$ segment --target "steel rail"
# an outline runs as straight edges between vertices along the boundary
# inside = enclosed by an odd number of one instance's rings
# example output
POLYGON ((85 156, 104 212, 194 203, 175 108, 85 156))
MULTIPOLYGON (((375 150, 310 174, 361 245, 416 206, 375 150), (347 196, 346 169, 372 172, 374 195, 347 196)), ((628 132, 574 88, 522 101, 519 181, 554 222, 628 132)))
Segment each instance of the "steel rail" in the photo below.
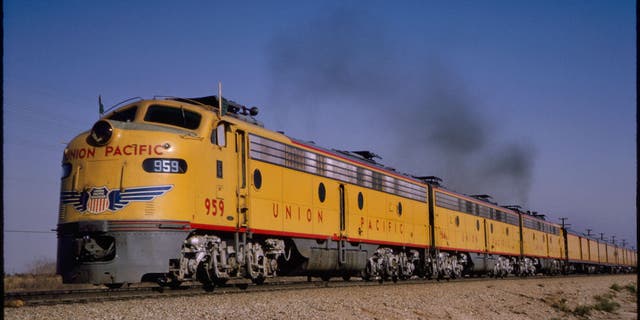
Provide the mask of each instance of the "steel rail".
POLYGON ((181 297, 207 295, 250 293, 327 288, 340 288, 370 286, 399 285, 414 285, 435 284, 453 282, 468 282, 483 281, 488 282, 518 280, 555 278, 562 279, 618 275, 626 274, 602 274, 592 275, 574 274, 566 276, 557 276, 538 275, 530 277, 523 277, 511 276, 500 279, 485 276, 479 277, 467 277, 455 279, 430 280, 428 279, 414 278, 407 280, 400 280, 395 283, 391 281, 380 282, 376 281, 366 281, 358 279, 344 281, 338 278, 331 281, 323 281, 319 280, 307 281, 281 279, 267 280, 263 285, 252 285, 247 288, 245 283, 218 286, 211 292, 206 292, 200 284, 187 284, 176 289, 156 286, 138 286, 115 289, 98 288, 94 289, 75 289, 36 291, 18 291, 8 292, 4 294, 5 305, 21 301, 18 305, 31 306, 69 304, 154 298, 181 297))

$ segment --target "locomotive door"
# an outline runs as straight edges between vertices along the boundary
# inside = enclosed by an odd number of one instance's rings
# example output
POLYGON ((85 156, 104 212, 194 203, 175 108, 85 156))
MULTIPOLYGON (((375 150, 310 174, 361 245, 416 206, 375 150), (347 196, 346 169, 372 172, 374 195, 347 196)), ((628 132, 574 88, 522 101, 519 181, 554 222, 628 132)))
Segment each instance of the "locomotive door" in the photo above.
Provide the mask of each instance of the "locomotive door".
POLYGON ((344 265, 346 262, 346 241, 345 237, 346 233, 346 215, 345 192, 345 186, 342 184, 340 184, 339 189, 339 218, 340 230, 339 234, 340 238, 338 244, 338 261, 340 265, 344 265))
POLYGON ((247 166, 247 145, 245 132, 241 130, 237 130, 235 133, 238 175, 237 191, 238 217, 239 227, 246 227, 248 223, 248 218, 247 213, 248 209, 247 166))
POLYGON ((487 230, 487 220, 485 219, 483 219, 482 228, 483 228, 484 242, 484 249, 485 253, 491 251, 489 245, 488 238, 489 236, 487 230))
POLYGON ((237 166, 237 157, 234 151, 235 145, 233 126, 229 123, 224 121, 219 121, 213 129, 211 137, 212 151, 211 165, 208 169, 206 176, 214 177, 212 183, 203 187, 201 192, 197 199, 198 204, 204 203, 203 212, 198 216, 194 216, 194 220, 198 220, 205 224, 214 224, 226 227, 236 227, 239 225, 238 218, 238 214, 236 210, 237 204, 237 187, 236 176, 238 171, 237 166))
POLYGON ((484 222, 485 241, 485 245, 486 249, 489 253, 493 253, 494 251, 493 230, 493 223, 489 220, 485 219, 484 222))
POLYGON ((341 184, 339 187, 339 200, 340 228, 340 233, 341 237, 342 237, 346 230, 346 219, 345 214, 346 216, 345 203, 345 190, 344 185, 341 184))

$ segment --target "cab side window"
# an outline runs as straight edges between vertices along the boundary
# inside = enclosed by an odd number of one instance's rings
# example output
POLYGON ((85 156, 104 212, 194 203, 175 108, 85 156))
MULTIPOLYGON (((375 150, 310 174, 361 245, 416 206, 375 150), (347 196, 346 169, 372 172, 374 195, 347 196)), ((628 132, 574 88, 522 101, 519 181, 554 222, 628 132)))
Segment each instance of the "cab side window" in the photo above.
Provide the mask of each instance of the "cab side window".
POLYGON ((226 134, 228 126, 226 123, 221 123, 217 124, 219 125, 212 131, 211 139, 211 143, 219 146, 224 147, 226 146, 226 134))

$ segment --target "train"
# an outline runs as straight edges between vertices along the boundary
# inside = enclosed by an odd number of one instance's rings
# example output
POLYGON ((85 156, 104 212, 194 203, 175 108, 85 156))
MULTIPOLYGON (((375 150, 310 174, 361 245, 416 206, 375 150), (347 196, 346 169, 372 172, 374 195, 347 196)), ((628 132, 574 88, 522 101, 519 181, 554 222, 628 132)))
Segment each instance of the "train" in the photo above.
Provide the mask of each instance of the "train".
POLYGON ((412 278, 451 279, 474 275, 495 276, 635 271, 637 267, 637 251, 572 231, 539 215, 515 206, 500 206, 488 195, 467 195, 447 189, 438 177, 409 175, 379 163, 379 156, 369 151, 345 151, 326 148, 267 129, 257 118, 258 108, 241 105, 218 94, 199 98, 162 97, 129 99, 104 113, 91 129, 78 135, 69 142, 63 152, 59 216, 57 227, 57 271, 65 283, 89 283, 116 288, 125 284, 155 282, 163 286, 178 287, 181 283, 198 281, 207 289, 233 281, 243 284, 261 284, 268 278, 287 276, 361 278, 367 281, 396 281, 412 278))

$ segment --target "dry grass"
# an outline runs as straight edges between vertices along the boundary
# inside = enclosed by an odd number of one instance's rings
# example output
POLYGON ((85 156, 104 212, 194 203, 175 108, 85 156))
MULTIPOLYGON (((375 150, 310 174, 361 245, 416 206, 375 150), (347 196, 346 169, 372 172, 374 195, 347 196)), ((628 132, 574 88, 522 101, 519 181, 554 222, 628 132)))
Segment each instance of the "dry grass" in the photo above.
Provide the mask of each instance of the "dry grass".
POLYGON ((564 313, 565 316, 572 315, 580 319, 591 318, 596 312, 601 312, 600 317, 609 318, 616 318, 623 303, 627 300, 635 301, 637 289, 635 283, 631 282, 624 285, 614 283, 609 287, 610 291, 602 294, 592 296, 594 303, 588 304, 580 304, 570 303, 564 296, 562 291, 559 291, 544 300, 545 302, 556 310, 564 313))
MULTIPOLYGON (((56 272, 56 262, 44 258, 40 258, 30 264, 27 273, 7 275, 4 275, 4 288, 5 292, 20 291, 49 290, 79 288, 79 285, 73 285, 63 284, 61 276, 55 274, 56 272)), ((87 285, 87 287, 94 287, 91 285, 87 285)))
POLYGON ((42 290, 52 290, 65 288, 62 282, 61 277, 56 275, 20 274, 5 276, 4 279, 4 289, 6 292, 11 291, 19 291, 42 290))
POLYGON ((637 293, 637 289, 635 284, 631 283, 630 283, 623 287, 623 288, 627 290, 630 293, 634 295, 638 294, 637 293))

